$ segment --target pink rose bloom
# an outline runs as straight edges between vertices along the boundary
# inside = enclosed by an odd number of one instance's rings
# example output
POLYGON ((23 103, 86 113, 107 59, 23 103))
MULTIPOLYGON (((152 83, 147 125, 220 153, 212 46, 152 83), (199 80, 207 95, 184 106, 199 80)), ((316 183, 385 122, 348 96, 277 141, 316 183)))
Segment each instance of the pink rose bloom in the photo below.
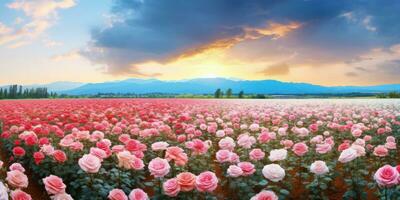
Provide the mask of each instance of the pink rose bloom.
POLYGON ((9 166, 9 169, 10 171, 17 170, 23 173, 25 172, 25 168, 19 163, 13 163, 13 164, 9 166))
POLYGON ((265 153, 260 149, 256 148, 258 149, 253 149, 249 154, 251 160, 255 160, 256 161, 261 160, 265 157, 265 153))
POLYGON ((351 132, 354 137, 360 137, 362 135, 363 131, 360 129, 353 129, 355 130, 351 130, 353 131, 351 132))
POLYGON ((269 132, 264 132, 260 134, 259 133, 257 140, 261 143, 266 143, 270 141, 271 139, 272 141, 272 139, 268 133, 269 132))
POLYGON ((47 145, 48 144, 44 145, 43 145, 40 150, 42 152, 46 155, 50 156, 51 155, 52 155, 55 149, 54 148, 51 144, 47 145))
POLYGON ((169 147, 166 149, 165 158, 166 159, 169 161, 173 160, 177 166, 183 166, 187 163, 188 159, 187 155, 182 148, 175 146, 171 147, 169 147))
POLYGON ((219 130, 216 132, 216 136, 220 138, 225 136, 225 131, 223 130, 219 130))
POLYGON ((152 144, 151 147, 153 151, 162 151, 167 149, 169 145, 167 142, 156 142, 152 144))
POLYGON ((236 144, 235 144, 234 140, 230 137, 226 137, 222 139, 218 142, 219 147, 222 149, 232 151, 235 147, 236 144))
POLYGON ((149 198, 147 194, 148 193, 146 193, 141 189, 133 189, 129 195, 129 200, 149 200, 149 198))
POLYGON ((187 192, 193 190, 195 187, 195 182, 196 176, 193 174, 189 172, 183 172, 179 174, 178 174, 176 178, 177 178, 177 181, 181 189, 181 191, 187 192))
POLYGON ((30 195, 19 189, 13 191, 11 191, 10 195, 12 200, 32 200, 32 197, 30 195))
POLYGON ((236 165, 241 168, 243 172, 243 176, 248 176, 253 174, 256 170, 253 164, 249 162, 241 162, 236 165))
POLYGON ((203 141, 198 139, 194 139, 194 140, 187 142, 186 143, 186 148, 191 149, 193 151, 193 155, 199 155, 207 153, 207 152, 210 147, 210 141, 203 141))
POLYGON ((330 144, 326 143, 321 143, 323 144, 316 144, 316 149, 315 149, 317 153, 324 154, 329 152, 330 150, 331 152, 332 146, 330 144))
POLYGON ((140 170, 144 169, 144 165, 145 166, 142 159, 138 158, 135 156, 134 157, 131 163, 131 167, 136 170, 140 170))
POLYGON ((170 166, 168 162, 168 160, 157 157, 150 161, 149 165, 148 166, 150 172, 153 176, 158 178, 159 177, 163 177, 168 174, 170 170, 170 166))
POLYGON ((230 165, 227 170, 228 175, 231 177, 238 177, 243 175, 243 170, 239 167, 235 165, 230 165))
POLYGON ((251 200, 277 200, 279 199, 277 195, 272 191, 263 190, 257 194, 250 199, 251 200))
POLYGON ((65 193, 66 185, 64 184, 62 179, 57 176, 51 175, 43 179, 43 183, 44 183, 46 191, 49 193, 47 194, 53 195, 63 193, 65 193))
POLYGON ((7 176, 6 179, 9 185, 10 185, 16 188, 26 188, 28 185, 28 179, 26 175, 20 171, 18 170, 15 170, 7 172, 7 176))
POLYGON ((197 176, 195 181, 195 185, 198 191, 203 192, 211 192, 215 190, 217 188, 218 184, 218 179, 214 173, 209 171, 205 171, 207 172, 203 172, 197 176))
POLYGON ((176 178, 171 178, 173 179, 169 179, 163 183, 163 187, 164 193, 168 196, 172 197, 176 197, 180 191, 181 189, 176 178))
POLYGON ((221 163, 230 162, 231 160, 231 154, 233 153, 227 150, 219 150, 216 154, 216 158, 219 163, 221 163))
POLYGON ((376 156, 380 157, 384 157, 388 155, 388 149, 383 145, 379 145, 375 147, 373 153, 376 156))
POLYGON ((108 197, 109 200, 128 200, 128 198, 124 192, 123 190, 119 189, 114 189, 110 191, 108 197))
POLYGON ((91 147, 90 150, 90 154, 95 156, 99 158, 101 160, 102 160, 108 157, 107 153, 103 150, 99 148, 95 147, 91 147))
POLYGON ((249 149, 250 149, 252 145, 256 142, 256 139, 252 136, 247 135, 249 134, 240 134, 237 139, 237 141, 238 145, 244 148, 249 149))
POLYGON ((388 136, 386 139, 387 144, 388 143, 391 142, 395 143, 396 142, 395 139, 396 141, 395 137, 391 136, 388 136))
POLYGON ((338 152, 339 150, 340 152, 344 150, 349 148, 350 146, 350 144, 346 142, 345 142, 341 144, 340 144, 338 148, 338 152))
POLYGON ((388 142, 384 144, 386 145, 384 146, 388 149, 392 149, 391 150, 398 148, 395 146, 397 146, 395 142, 388 142))
POLYGON ((292 140, 281 140, 280 144, 284 146, 286 150, 287 149, 288 149, 292 147, 294 143, 293 142, 292 140))
POLYGON ((322 161, 318 160, 311 164, 310 169, 311 172, 317 175, 322 175, 329 172, 329 169, 324 161, 322 161))
POLYGON ((369 135, 365 135, 363 139, 364 139, 364 141, 368 142, 369 141, 373 138, 369 135))
POLYGON ((118 153, 124 151, 125 149, 124 145, 116 145, 114 146, 113 146, 111 150, 112 150, 113 153, 118 153))
POLYGON ((249 128, 252 132, 258 131, 260 127, 259 124, 254 123, 250 125, 249 128))
POLYGON ((308 147, 305 143, 301 142, 302 143, 296 143, 292 148, 293 152, 298 156, 302 156, 308 152, 308 147))
POLYGON ((347 149, 342 151, 338 159, 338 161, 342 163, 346 163, 351 161, 357 158, 357 151, 351 148, 349 148, 347 149))
POLYGON ((310 141, 310 143, 314 144, 318 144, 322 142, 323 140, 323 136, 321 135, 316 135, 318 136, 314 136, 310 141))
POLYGON ((382 187, 390 187, 395 185, 398 184, 399 177, 399 173, 396 169, 396 168, 389 165, 386 165, 378 169, 374 175, 374 178, 378 185, 382 187))
POLYGON ((81 169, 88 173, 97 173, 99 170, 101 166, 101 160, 97 157, 90 154, 86 154, 81 158, 79 159, 78 163, 81 169))
POLYGON ((356 150, 357 154, 357 157, 364 156, 365 156, 366 152, 365 153, 365 148, 362 146, 355 144, 354 144, 350 147, 355 150, 356 150))
POLYGON ((118 167, 126 169, 130 169, 132 168, 131 163, 132 163, 135 156, 133 155, 128 151, 122 151, 117 154, 118 162, 118 167))
POLYGON ((381 128, 377 129, 377 134, 380 135, 384 134, 386 131, 386 129, 384 128, 381 128))

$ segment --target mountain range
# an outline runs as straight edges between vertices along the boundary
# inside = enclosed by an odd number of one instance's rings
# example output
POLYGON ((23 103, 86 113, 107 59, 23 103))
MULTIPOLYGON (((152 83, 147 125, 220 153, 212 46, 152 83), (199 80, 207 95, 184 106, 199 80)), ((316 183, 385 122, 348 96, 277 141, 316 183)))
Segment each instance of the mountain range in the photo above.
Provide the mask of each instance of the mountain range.
POLYGON ((23 86, 26 87, 46 87, 51 91, 58 92, 59 94, 80 95, 88 95, 102 93, 133 93, 138 94, 157 93, 180 94, 212 94, 219 88, 224 91, 230 88, 236 93, 243 91, 248 94, 317 94, 360 93, 379 93, 395 91, 400 93, 400 84, 392 84, 368 86, 324 86, 305 83, 285 82, 274 80, 244 80, 224 78, 202 78, 174 81, 167 81, 155 79, 138 79, 132 78, 126 80, 97 83, 58 82, 46 84, 23 86))

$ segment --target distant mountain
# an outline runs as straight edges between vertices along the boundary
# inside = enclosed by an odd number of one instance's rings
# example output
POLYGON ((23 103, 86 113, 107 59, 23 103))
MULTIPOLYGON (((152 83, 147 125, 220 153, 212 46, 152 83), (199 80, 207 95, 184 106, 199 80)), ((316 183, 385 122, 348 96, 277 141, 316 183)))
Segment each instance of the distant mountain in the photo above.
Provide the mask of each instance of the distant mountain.
POLYGON ((74 88, 61 91, 59 90, 61 93, 75 95, 106 93, 134 93, 138 94, 155 93, 184 94, 207 94, 214 93, 217 88, 220 88, 224 91, 230 88, 236 93, 242 90, 246 93, 263 94, 302 94, 355 93, 376 93, 396 91, 400 93, 400 84, 394 84, 370 86, 336 86, 332 87, 316 85, 305 83, 284 82, 273 80, 243 80, 220 78, 199 78, 195 79, 176 81, 165 81, 154 79, 129 79, 125 80, 99 83, 90 83, 78 86, 74 88))
MULTIPOLYGON (((40 84, 24 85, 23 88, 28 88, 28 89, 32 88, 45 87, 51 92, 57 92, 71 90, 79 87, 85 85, 85 83, 75 82, 60 81, 58 82, 54 82, 46 84, 40 84)), ((0 88, 9 88, 9 85, 3 85, 5 86, 0 86, 0 88)))

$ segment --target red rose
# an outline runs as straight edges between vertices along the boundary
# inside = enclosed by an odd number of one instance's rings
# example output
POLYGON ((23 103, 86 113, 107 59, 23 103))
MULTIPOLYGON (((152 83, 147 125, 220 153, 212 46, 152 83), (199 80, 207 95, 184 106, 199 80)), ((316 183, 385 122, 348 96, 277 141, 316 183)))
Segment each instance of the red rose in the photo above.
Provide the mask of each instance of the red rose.
POLYGON ((19 157, 24 156, 25 155, 25 151, 22 147, 16 146, 18 147, 14 147, 13 150, 13 155, 19 157))
POLYGON ((41 161, 45 159, 45 155, 41 152, 35 152, 33 155, 36 165, 39 165, 41 161))
POLYGON ((55 150, 53 154, 53 158, 58 162, 62 163, 66 161, 67 159, 66 155, 63 151, 59 150, 55 150))
POLYGON ((39 145, 41 146, 47 144, 49 144, 49 139, 45 137, 41 138, 39 140, 39 145))

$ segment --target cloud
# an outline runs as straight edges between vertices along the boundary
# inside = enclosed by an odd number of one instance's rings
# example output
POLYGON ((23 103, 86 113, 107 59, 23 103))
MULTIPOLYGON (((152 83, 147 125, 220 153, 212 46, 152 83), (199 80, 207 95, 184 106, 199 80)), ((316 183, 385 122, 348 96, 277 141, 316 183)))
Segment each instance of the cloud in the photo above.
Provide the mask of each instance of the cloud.
MULTIPOLYGON (((91 39, 86 48, 79 52, 94 63, 104 65, 106 72, 115 75, 135 75, 143 71, 143 63, 154 62, 161 65, 175 67, 173 63, 186 63, 179 61, 187 59, 192 61, 194 57, 205 58, 200 63, 209 63, 210 59, 219 61, 215 65, 228 62, 245 63, 254 66, 270 66, 274 63, 284 63, 293 69, 299 67, 310 67, 315 68, 340 66, 341 68, 347 66, 355 67, 352 62, 356 63, 360 61, 358 56, 366 54, 371 49, 379 47, 387 48, 396 43, 400 43, 400 37, 397 33, 400 29, 398 21, 400 5, 399 1, 393 1, 383 4, 376 0, 366 2, 361 0, 350 1, 286 1, 264 0, 245 1, 235 0, 208 0, 196 1, 192 0, 182 1, 174 0, 168 1, 146 0, 120 0, 115 2, 106 26, 93 29, 91 35, 91 39), (215 57, 210 58, 207 54, 211 54, 215 57)), ((181 68, 190 68, 190 65, 182 65, 181 68)))
POLYGON ((269 76, 286 75, 290 73, 290 66, 285 63, 280 63, 272 65, 271 65, 266 68, 259 73, 261 73, 267 76, 269 75, 269 76))
POLYGON ((80 58, 81 56, 79 52, 79 51, 74 50, 76 51, 71 51, 64 54, 59 55, 55 55, 51 57, 51 60, 60 62, 58 61, 74 60, 80 58))
MULTIPOLYGON (((57 10, 62 9, 66 9, 75 6, 75 0, 63 0, 59 1, 53 0, 16 0, 13 2, 8 4, 7 7, 14 10, 21 11, 31 20, 20 26, 10 27, 7 34, 1 34, 0 30, 0 45, 7 45, 11 48, 16 48, 24 45, 29 44, 35 39, 41 35, 56 22, 57 18, 57 10)), ((22 19, 17 17, 16 21, 16 25, 23 23, 22 19)), ((0 29, 1 31, 1 24, 0 29)))

